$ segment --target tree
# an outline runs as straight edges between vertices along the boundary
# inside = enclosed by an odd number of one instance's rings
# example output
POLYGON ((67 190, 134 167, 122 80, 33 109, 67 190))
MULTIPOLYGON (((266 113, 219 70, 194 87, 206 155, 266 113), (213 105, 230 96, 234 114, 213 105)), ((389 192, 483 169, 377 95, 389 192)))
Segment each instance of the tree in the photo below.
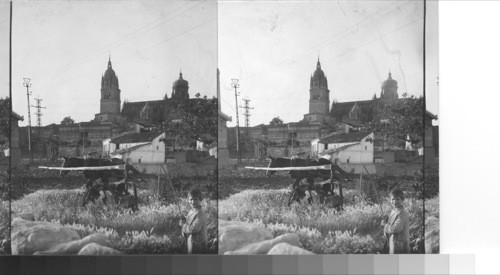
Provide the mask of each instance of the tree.
POLYGON ((70 117, 72 116, 67 116, 69 117, 65 117, 61 122, 61 125, 71 125, 75 123, 75 121, 70 117))
POLYGON ((283 120, 278 117, 274 117, 270 122, 269 124, 272 125, 280 125, 284 123, 283 120))
POLYGON ((414 145, 418 146, 422 144, 424 127, 423 114, 424 110, 423 108, 424 98, 422 97, 416 98, 412 96, 398 101, 391 105, 387 105, 383 108, 382 113, 384 117, 375 117, 373 121, 369 124, 369 129, 386 138, 390 145, 394 145, 399 147, 404 146, 405 142, 409 141, 414 145))
POLYGON ((174 147, 181 147, 188 146, 197 140, 203 142, 206 147, 210 147, 217 146, 218 121, 217 98, 208 99, 205 95, 204 97, 197 96, 196 98, 183 101, 180 101, 178 106, 172 111, 172 115, 181 119, 169 120, 164 125, 164 130, 166 134, 166 140, 170 139, 174 141, 174 147))

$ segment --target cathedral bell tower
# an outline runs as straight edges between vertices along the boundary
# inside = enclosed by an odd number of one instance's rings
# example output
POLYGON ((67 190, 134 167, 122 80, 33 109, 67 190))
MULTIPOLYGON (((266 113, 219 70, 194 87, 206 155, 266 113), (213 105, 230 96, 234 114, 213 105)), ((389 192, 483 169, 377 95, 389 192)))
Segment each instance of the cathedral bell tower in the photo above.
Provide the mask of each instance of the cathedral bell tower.
POLYGON ((316 113, 327 115, 329 114, 329 106, 330 102, 329 97, 328 83, 325 75, 321 68, 321 65, 318 56, 317 66, 315 71, 310 80, 310 87, 309 114, 316 113))
POLYGON ((118 79, 112 67, 111 61, 109 57, 107 69, 102 77, 101 82, 101 92, 100 109, 100 113, 105 113, 120 114, 120 107, 121 103, 120 94, 118 79))

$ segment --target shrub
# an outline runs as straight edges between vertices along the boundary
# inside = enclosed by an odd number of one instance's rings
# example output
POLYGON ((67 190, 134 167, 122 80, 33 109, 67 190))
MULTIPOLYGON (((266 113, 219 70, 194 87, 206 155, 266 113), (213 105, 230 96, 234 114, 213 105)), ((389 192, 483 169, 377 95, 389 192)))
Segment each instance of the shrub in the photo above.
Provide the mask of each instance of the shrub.
MULTIPOLYGON (((380 195, 381 204, 374 204, 363 199, 357 190, 344 190, 344 210, 340 213, 326 204, 293 204, 288 208, 285 202, 288 196, 288 189, 281 190, 245 190, 219 202, 219 218, 227 220, 235 220, 259 223, 263 226, 271 229, 274 234, 293 233, 298 233, 303 247, 316 253, 376 253, 381 251, 384 241, 383 233, 380 224, 381 219, 390 213, 392 207, 387 196, 380 195), (328 240, 342 243, 337 246, 328 245, 328 240)), ((413 252, 421 253, 420 243, 416 241, 423 236, 422 227, 423 218, 422 201, 408 197, 405 201, 405 206, 410 215, 410 232, 413 252)))
POLYGON ((323 247, 322 249, 325 253, 330 254, 371 254, 375 253, 378 249, 376 243, 370 235, 362 236, 358 235, 355 231, 343 231, 329 232, 322 243, 323 247))
MULTIPOLYGON (((148 201, 149 205, 139 204, 139 211, 135 212, 120 207, 112 203, 105 205, 100 201, 94 204, 90 203, 85 208, 81 206, 82 190, 76 189, 74 190, 40 190, 25 196, 21 199, 12 203, 12 209, 16 215, 29 214, 36 220, 43 221, 56 221, 66 226, 70 225, 78 230, 84 236, 98 232, 104 232, 109 236, 114 248, 127 253, 179 253, 182 240, 178 223, 180 216, 188 212, 189 206, 187 199, 180 199, 177 205, 171 204, 165 205, 151 197, 151 191, 140 191, 138 195, 141 202, 148 201)), ((201 202, 208 216, 207 234, 211 244, 210 248, 212 253, 216 253, 215 240, 217 236, 217 205, 215 201, 207 199, 201 202)))
POLYGON ((9 228, 10 222, 9 217, 8 202, 0 201, 0 242, 4 239, 9 239, 9 228))

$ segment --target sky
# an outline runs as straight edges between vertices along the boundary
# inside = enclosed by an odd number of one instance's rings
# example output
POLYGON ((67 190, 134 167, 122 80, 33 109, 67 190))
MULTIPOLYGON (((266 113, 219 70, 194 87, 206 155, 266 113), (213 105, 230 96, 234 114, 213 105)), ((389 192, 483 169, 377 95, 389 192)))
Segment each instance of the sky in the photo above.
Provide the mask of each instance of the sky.
MULTIPOLYGON (((320 1, 310 2, 300 1, 286 2, 282 1, 236 2, 219 2, 218 39, 218 51, 221 87, 221 110, 234 118, 228 125, 234 127, 236 115, 235 92, 230 79, 239 79, 239 95, 238 106, 243 106, 243 99, 250 99, 250 126, 269 123, 273 117, 279 116, 285 123, 300 121, 308 111, 310 77, 315 72, 318 56, 328 81, 331 99, 340 102, 371 99, 375 93, 379 98, 381 85, 391 72, 399 87, 398 92, 400 97, 405 93, 416 96, 423 95, 423 5, 422 1, 320 1)), ((427 72, 427 95, 438 93, 437 51, 427 51, 427 60, 433 60, 434 69, 427 72)), ((437 113, 437 96, 427 103, 429 109, 437 113)), ((426 43, 437 43, 437 34, 427 39, 426 43)), ((240 125, 244 125, 243 109, 240 108, 240 125)))
MULTIPOLYGON (((23 84, 23 78, 31 78, 31 88, 30 105, 36 105, 35 98, 42 98, 42 125, 60 122, 65 116, 71 116, 76 122, 89 121, 100 111, 100 91, 101 77, 107 68, 108 57, 111 57, 112 66, 118 77, 122 103, 126 100, 131 101, 162 100, 166 92, 171 97, 172 83, 179 78, 180 70, 189 84, 189 91, 191 98, 197 93, 211 97, 216 96, 217 45, 217 2, 185 1, 174 2, 157 1, 32 1, 30 2, 13 2, 13 75, 12 84, 13 110, 25 117, 25 122, 20 125, 27 125, 27 91, 23 84)), ((36 125, 35 108, 31 108, 31 117, 32 125, 36 125)), ((0 75, 8 75, 8 69, 1 67, 0 75)), ((8 79, 1 78, 2 87, 8 86, 8 79)), ((2 21, 4 17, 0 17, 0 23, 3 27, 2 21)))

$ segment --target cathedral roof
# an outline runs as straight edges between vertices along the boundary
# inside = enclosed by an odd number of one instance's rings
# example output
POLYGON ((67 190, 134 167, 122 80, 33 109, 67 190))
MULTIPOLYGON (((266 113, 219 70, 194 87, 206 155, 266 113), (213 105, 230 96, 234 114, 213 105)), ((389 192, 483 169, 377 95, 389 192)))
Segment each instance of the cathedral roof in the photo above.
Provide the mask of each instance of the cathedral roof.
POLYGON ((374 100, 365 100, 361 101, 339 102, 332 103, 331 108, 330 115, 335 118, 339 121, 343 121, 349 117, 349 114, 353 109, 356 104, 360 110, 361 108, 361 122, 371 121, 373 117, 374 105, 374 100))
POLYGON ((161 105, 167 104, 168 101, 164 100, 153 100, 155 101, 151 101, 129 102, 124 102, 123 105, 121 114, 128 119, 131 120, 137 119, 137 118, 142 110, 144 109, 147 104, 149 106, 148 107, 153 109, 160 108, 161 105))

